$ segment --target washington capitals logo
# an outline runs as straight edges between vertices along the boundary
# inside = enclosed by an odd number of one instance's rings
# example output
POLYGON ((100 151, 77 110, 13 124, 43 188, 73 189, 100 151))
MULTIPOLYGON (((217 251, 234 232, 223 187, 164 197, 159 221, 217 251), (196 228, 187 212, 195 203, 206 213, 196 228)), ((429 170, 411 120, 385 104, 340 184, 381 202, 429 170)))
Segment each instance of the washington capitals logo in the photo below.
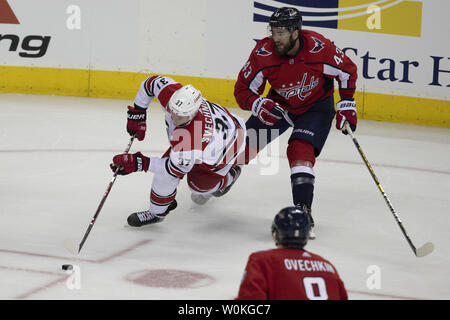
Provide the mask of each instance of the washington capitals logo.
POLYGON ((319 79, 315 79, 312 75, 309 81, 309 84, 306 84, 308 75, 309 74, 304 72, 301 83, 300 81, 289 83, 289 85, 283 84, 280 89, 275 89, 278 94, 282 96, 287 100, 292 97, 297 95, 300 100, 304 101, 311 94, 313 89, 319 84, 319 79))
POLYGON ((317 53, 319 52, 325 47, 323 42, 320 40, 314 37, 310 37, 314 40, 315 44, 314 48, 309 51, 311 53, 317 53))
POLYGON ((269 51, 265 49, 265 44, 264 46, 256 50, 257 55, 264 56, 268 56, 272 54, 272 52, 269 52, 269 51))

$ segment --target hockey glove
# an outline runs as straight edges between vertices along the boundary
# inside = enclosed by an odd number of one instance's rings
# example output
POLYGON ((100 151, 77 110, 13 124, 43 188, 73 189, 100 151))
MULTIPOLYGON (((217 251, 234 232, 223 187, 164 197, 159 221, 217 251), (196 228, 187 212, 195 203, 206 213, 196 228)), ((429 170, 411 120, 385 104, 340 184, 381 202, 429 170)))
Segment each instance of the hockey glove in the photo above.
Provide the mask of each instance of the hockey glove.
POLYGON ((145 138, 146 126, 146 110, 144 109, 136 108, 128 105, 127 118, 127 131, 131 136, 135 135, 138 140, 141 141, 145 138))
POLYGON ((349 122, 350 127, 353 132, 356 130, 357 122, 356 104, 353 98, 351 99, 344 99, 340 101, 336 104, 336 128, 346 135, 349 133, 347 131, 344 127, 345 121, 349 122))
POLYGON ((258 118, 263 124, 267 125, 272 126, 276 123, 282 118, 281 107, 271 99, 261 97, 255 100, 252 106, 252 114, 258 118))
POLYGON ((140 171, 147 171, 149 167, 150 162, 150 158, 145 156, 140 152, 132 154, 120 154, 113 157, 113 163, 109 165, 114 173, 117 169, 120 169, 116 172, 120 175, 127 175, 133 172, 140 171))

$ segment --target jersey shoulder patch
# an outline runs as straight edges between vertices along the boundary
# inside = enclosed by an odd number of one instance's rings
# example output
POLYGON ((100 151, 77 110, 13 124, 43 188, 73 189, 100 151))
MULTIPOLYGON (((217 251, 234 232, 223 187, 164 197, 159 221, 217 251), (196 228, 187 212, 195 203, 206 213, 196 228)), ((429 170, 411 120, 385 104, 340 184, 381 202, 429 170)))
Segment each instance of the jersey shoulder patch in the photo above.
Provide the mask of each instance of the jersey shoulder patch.
POLYGON ((320 52, 325 49, 328 45, 328 40, 320 34, 316 32, 308 30, 304 30, 303 32, 302 30, 302 36, 305 43, 305 49, 310 53, 311 53, 315 54, 320 52))
POLYGON ((254 49, 254 54, 258 57, 268 57, 273 55, 274 48, 273 47, 273 43, 271 39, 267 37, 259 41, 256 45, 254 49))
POLYGON ((272 55, 272 52, 267 50, 266 47, 267 43, 266 43, 261 47, 257 48, 255 51, 257 56, 262 56, 264 57, 272 55))
POLYGON ((313 37, 311 37, 314 42, 314 47, 310 50, 308 51, 311 53, 317 53, 321 51, 325 48, 325 43, 319 39, 315 37, 311 36, 313 37))

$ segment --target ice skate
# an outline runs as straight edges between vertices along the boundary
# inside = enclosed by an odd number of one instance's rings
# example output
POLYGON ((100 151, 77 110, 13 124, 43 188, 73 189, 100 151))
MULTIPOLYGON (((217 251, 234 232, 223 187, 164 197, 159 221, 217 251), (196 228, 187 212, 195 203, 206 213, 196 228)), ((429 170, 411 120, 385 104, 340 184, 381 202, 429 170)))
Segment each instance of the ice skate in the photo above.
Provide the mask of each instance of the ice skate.
POLYGON ((213 195, 213 196, 218 197, 220 197, 224 195, 228 192, 239 177, 241 173, 241 167, 239 166, 235 166, 230 169, 229 173, 232 175, 233 179, 232 183, 228 186, 222 190, 214 192, 213 195))
POLYGON ((310 240, 314 240, 316 237, 316 235, 314 231, 314 221, 311 214, 311 209, 307 210, 306 211, 309 217, 311 224, 311 226, 309 234, 309 238, 310 240))
POLYGON ((238 178, 239 177, 241 172, 241 168, 239 166, 235 166, 230 169, 229 173, 230 173, 233 179, 232 183, 228 186, 222 190, 213 192, 212 194, 197 194, 193 193, 191 194, 191 198, 193 202, 199 205, 204 205, 212 196, 216 197, 220 197, 226 194, 238 178))
POLYGON ((130 215, 127 219, 128 224, 133 227, 140 227, 146 225, 158 223, 163 221, 165 217, 170 211, 175 209, 177 207, 177 203, 175 199, 169 206, 165 212, 161 214, 154 214, 149 211, 150 210, 139 212, 137 212, 130 215))

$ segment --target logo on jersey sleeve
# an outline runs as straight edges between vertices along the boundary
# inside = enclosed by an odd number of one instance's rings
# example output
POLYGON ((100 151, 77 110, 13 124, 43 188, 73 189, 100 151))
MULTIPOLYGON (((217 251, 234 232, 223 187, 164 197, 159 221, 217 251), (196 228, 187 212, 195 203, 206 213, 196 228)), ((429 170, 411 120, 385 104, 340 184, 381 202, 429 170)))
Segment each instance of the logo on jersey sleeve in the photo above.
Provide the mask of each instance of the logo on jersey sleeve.
POLYGON ((309 51, 309 52, 313 53, 317 53, 319 52, 325 47, 323 42, 315 37, 311 37, 314 41, 314 48, 309 51))
POLYGON ((262 47, 256 50, 257 55, 262 56, 269 56, 273 53, 271 52, 266 49, 265 48, 265 43, 262 47))
POLYGON ((270 17, 277 8, 284 6, 288 4, 302 12, 303 20, 303 25, 307 26, 347 30, 408 36, 420 37, 422 26, 422 0, 361 0, 357 1, 353 0, 280 0, 254 0, 253 21, 268 23, 270 17))

